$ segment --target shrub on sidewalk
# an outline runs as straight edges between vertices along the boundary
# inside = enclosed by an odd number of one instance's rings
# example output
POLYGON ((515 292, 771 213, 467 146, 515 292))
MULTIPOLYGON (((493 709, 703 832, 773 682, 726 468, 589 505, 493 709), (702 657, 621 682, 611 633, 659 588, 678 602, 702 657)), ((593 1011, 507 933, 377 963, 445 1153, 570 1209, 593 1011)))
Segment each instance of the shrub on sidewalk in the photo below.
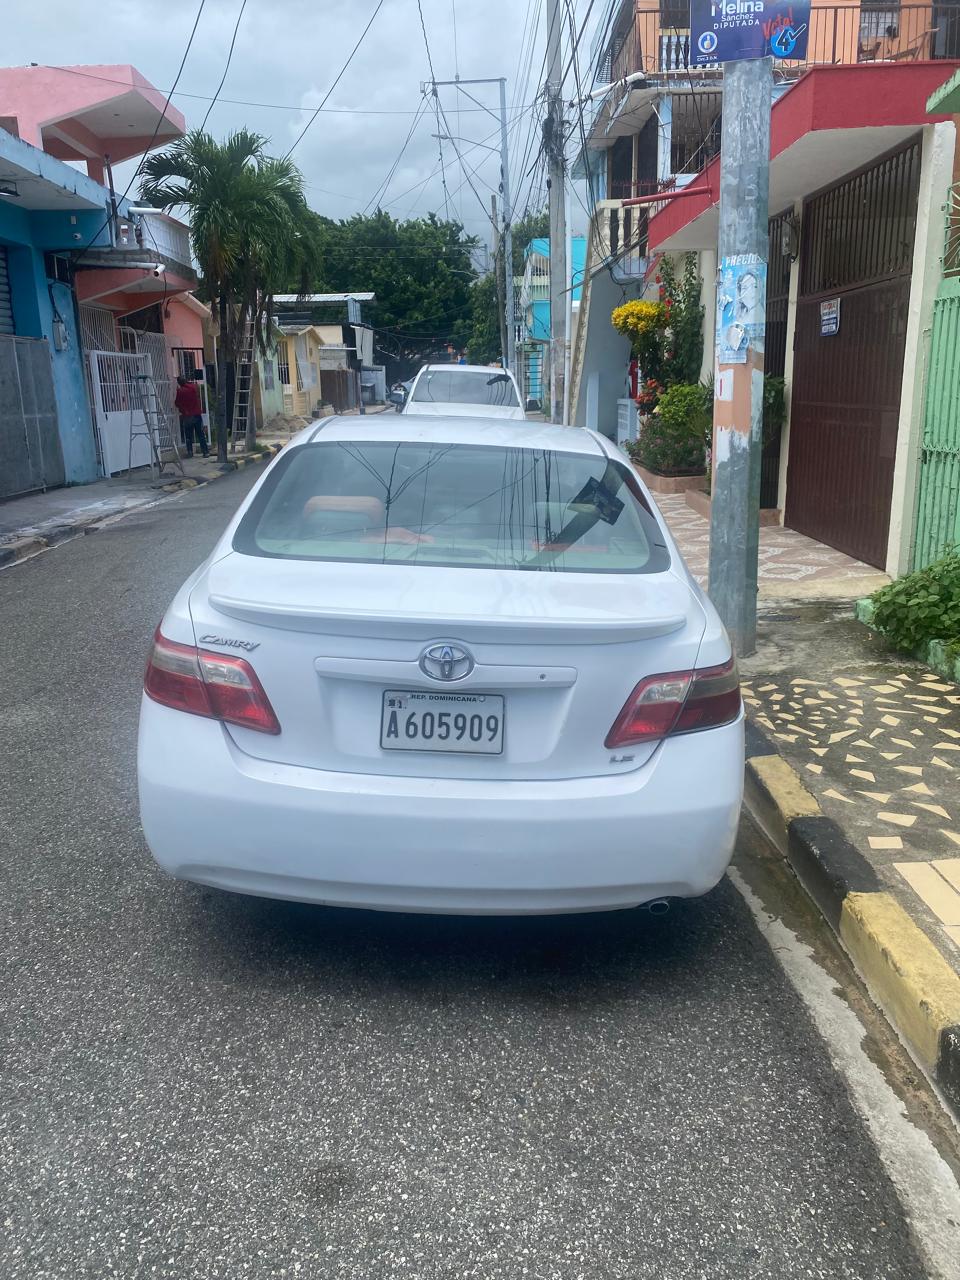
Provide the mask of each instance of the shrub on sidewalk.
POLYGON ((905 576, 874 593, 871 599, 874 606, 874 625, 895 648, 911 653, 926 647, 932 639, 943 641, 950 647, 960 647, 960 553, 952 552, 925 568, 905 576))
POLYGON ((676 384, 665 391, 660 398, 656 410, 642 423, 639 439, 628 447, 632 459, 649 470, 664 476, 699 475, 705 470, 705 439, 710 420, 710 413, 704 387, 700 384, 676 384))

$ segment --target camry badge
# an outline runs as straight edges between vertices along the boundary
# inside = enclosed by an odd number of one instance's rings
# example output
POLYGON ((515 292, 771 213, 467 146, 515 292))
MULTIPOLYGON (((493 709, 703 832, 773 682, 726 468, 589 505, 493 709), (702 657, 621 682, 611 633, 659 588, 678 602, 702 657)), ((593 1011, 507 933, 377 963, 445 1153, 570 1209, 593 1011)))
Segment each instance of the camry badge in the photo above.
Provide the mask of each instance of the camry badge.
POLYGON ((450 643, 437 643, 424 650, 419 661, 420 668, 425 674, 434 679, 444 681, 455 681, 463 679, 473 671, 475 663, 471 655, 464 649, 450 643))
POLYGON ((204 644, 213 644, 252 652, 260 646, 258 642, 254 642, 246 640, 230 638, 219 636, 214 633, 208 633, 200 637, 199 643, 204 644))

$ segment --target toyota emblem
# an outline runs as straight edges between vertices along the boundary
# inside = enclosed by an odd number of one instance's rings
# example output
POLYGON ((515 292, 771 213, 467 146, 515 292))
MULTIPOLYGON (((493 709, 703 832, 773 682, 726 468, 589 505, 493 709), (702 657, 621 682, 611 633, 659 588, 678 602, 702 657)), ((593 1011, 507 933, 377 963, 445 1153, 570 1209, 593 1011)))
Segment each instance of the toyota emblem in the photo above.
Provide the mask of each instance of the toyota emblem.
POLYGON ((463 679, 473 671, 475 665, 474 660, 468 652, 459 646, 447 643, 437 643, 424 650, 419 661, 420 668, 425 674, 434 679, 444 681, 455 681, 463 679))

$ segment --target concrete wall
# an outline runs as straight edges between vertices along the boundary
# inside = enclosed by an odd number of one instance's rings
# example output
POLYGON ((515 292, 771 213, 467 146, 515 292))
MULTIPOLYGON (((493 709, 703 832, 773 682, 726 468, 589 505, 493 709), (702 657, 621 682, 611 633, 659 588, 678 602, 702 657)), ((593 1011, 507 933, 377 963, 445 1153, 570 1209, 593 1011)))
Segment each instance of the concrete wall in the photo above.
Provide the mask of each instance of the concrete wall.
POLYGON ((27 212, 4 203, 0 204, 0 241, 8 250, 15 329, 19 336, 46 338, 50 347, 66 484, 84 483, 97 479, 99 474, 93 428, 86 388, 73 293, 69 286, 47 280, 42 249, 34 243, 33 217, 27 212), (66 328, 66 345, 57 351, 54 328, 55 309, 66 328))
POLYGON ((284 412, 283 395, 283 387, 279 380, 279 373, 276 349, 270 349, 266 356, 259 356, 256 363, 255 394, 255 403, 260 415, 260 426, 268 422, 276 416, 284 412), (273 389, 266 386, 264 372, 267 365, 272 367, 273 389))
POLYGON ((168 302, 164 310, 164 331, 170 347, 182 347, 202 350, 204 345, 204 336, 203 317, 193 310, 189 304, 175 298, 168 302))
POLYGON ((602 270, 593 277, 590 284, 589 315, 584 339, 583 368, 574 425, 589 428, 615 439, 618 413, 617 402, 626 392, 630 350, 630 342, 614 330, 609 320, 612 310, 623 301, 623 289, 613 281, 607 271, 602 270))

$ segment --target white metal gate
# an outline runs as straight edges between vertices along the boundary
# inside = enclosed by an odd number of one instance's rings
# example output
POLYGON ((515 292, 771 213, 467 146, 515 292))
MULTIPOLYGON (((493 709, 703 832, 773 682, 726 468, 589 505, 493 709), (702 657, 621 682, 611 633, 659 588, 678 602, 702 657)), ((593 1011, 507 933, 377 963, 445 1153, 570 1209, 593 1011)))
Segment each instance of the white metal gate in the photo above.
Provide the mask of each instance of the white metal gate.
MULTIPOLYGON (((148 353, 93 351, 89 353, 94 412, 104 470, 108 476, 132 467, 148 466, 152 463, 144 401, 149 392, 145 380, 154 378, 148 353)), ((169 450, 173 444, 173 419, 167 411, 161 392, 157 386, 159 429, 158 449, 169 450)))

